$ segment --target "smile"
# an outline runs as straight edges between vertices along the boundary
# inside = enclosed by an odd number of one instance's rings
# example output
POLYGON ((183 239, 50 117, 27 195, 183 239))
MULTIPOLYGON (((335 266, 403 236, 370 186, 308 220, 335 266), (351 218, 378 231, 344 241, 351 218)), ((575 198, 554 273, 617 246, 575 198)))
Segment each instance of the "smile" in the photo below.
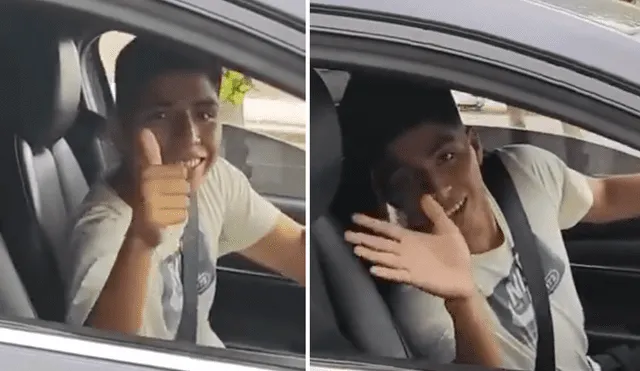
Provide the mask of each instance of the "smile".
POLYGON ((452 217, 455 214, 462 210, 464 206, 465 206, 467 201, 467 197, 464 197, 462 200, 457 203, 452 207, 448 210, 446 210, 446 214, 448 217, 452 217))
POLYGON ((183 166, 188 167, 186 168, 191 169, 195 168, 204 162, 204 158, 196 158, 185 161, 183 161, 181 162, 183 166))

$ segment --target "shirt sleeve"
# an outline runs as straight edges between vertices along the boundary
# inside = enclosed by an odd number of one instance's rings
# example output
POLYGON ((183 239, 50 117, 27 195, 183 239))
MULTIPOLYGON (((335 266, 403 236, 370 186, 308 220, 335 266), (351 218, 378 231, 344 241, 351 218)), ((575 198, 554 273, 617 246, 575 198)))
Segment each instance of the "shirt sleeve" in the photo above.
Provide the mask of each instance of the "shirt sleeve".
POLYGON ((224 190, 225 209, 220 242, 220 256, 248 248, 273 230, 281 211, 254 190, 246 176, 239 170, 225 160, 220 158, 221 163, 219 168, 220 174, 219 178, 221 189, 224 190))
POLYGON ((589 184, 588 177, 568 167, 563 160, 551 152, 540 148, 528 145, 512 146, 512 152, 516 160, 524 170, 541 183, 543 189, 547 192, 558 211, 558 222, 561 229, 568 229, 574 226, 582 220, 593 204, 593 194, 589 184))
POLYGON ((125 218, 118 218, 117 213, 105 205, 99 205, 91 208, 79 218, 73 227, 70 238, 70 246, 75 255, 75 262, 68 292, 68 309, 66 319, 67 323, 80 326, 84 325, 104 286, 115 262, 119 249, 113 247, 122 245, 125 233, 122 229, 127 227, 125 218))

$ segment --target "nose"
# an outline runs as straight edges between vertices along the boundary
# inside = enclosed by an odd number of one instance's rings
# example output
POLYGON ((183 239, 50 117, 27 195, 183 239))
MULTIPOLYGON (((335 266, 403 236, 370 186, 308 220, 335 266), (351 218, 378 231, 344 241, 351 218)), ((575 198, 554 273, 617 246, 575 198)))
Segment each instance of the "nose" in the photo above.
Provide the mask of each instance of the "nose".
POLYGON ((187 109, 180 117, 180 122, 178 126, 179 130, 179 138, 180 138, 190 144, 199 144, 201 140, 198 126, 193 118, 191 113, 187 109))
POLYGON ((443 201, 448 200, 451 195, 452 189, 451 183, 449 177, 445 174, 441 174, 435 171, 425 170, 424 175, 425 173, 426 189, 427 193, 432 194, 436 200, 440 203, 445 202, 443 201))

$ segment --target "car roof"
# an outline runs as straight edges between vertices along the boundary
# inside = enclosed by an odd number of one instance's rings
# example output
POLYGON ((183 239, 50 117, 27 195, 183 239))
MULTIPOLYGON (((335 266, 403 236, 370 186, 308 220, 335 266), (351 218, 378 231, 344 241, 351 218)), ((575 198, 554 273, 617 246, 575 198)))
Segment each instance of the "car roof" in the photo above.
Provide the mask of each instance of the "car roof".
MULTIPOLYGON (((282 14, 297 21, 304 21, 306 18, 306 5, 304 0, 226 0, 231 3, 238 3, 238 5, 248 8, 255 9, 273 14, 282 14)), ((164 1, 176 3, 181 3, 185 5, 198 7, 204 10, 210 10, 215 4, 205 0, 164 0, 164 1)))
POLYGON ((533 50, 568 61, 574 61, 594 71, 603 71, 621 81, 640 87, 640 71, 635 64, 640 58, 640 8, 617 0, 508 0, 455 0, 426 2, 422 0, 311 0, 312 13, 321 9, 344 9, 354 16, 365 14, 370 17, 383 16, 389 23, 409 20, 453 27, 464 31, 471 35, 490 39, 494 42, 524 45, 533 50))

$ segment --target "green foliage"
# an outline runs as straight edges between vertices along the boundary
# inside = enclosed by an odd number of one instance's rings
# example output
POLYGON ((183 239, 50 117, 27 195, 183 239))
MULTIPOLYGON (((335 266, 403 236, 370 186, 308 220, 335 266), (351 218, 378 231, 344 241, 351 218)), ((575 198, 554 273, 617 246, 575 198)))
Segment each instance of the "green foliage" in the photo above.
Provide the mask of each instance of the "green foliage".
POLYGON ((220 97, 222 102, 228 102, 235 105, 241 104, 247 92, 253 88, 253 82, 251 78, 246 76, 239 72, 231 70, 225 70, 222 78, 220 92, 220 97))

